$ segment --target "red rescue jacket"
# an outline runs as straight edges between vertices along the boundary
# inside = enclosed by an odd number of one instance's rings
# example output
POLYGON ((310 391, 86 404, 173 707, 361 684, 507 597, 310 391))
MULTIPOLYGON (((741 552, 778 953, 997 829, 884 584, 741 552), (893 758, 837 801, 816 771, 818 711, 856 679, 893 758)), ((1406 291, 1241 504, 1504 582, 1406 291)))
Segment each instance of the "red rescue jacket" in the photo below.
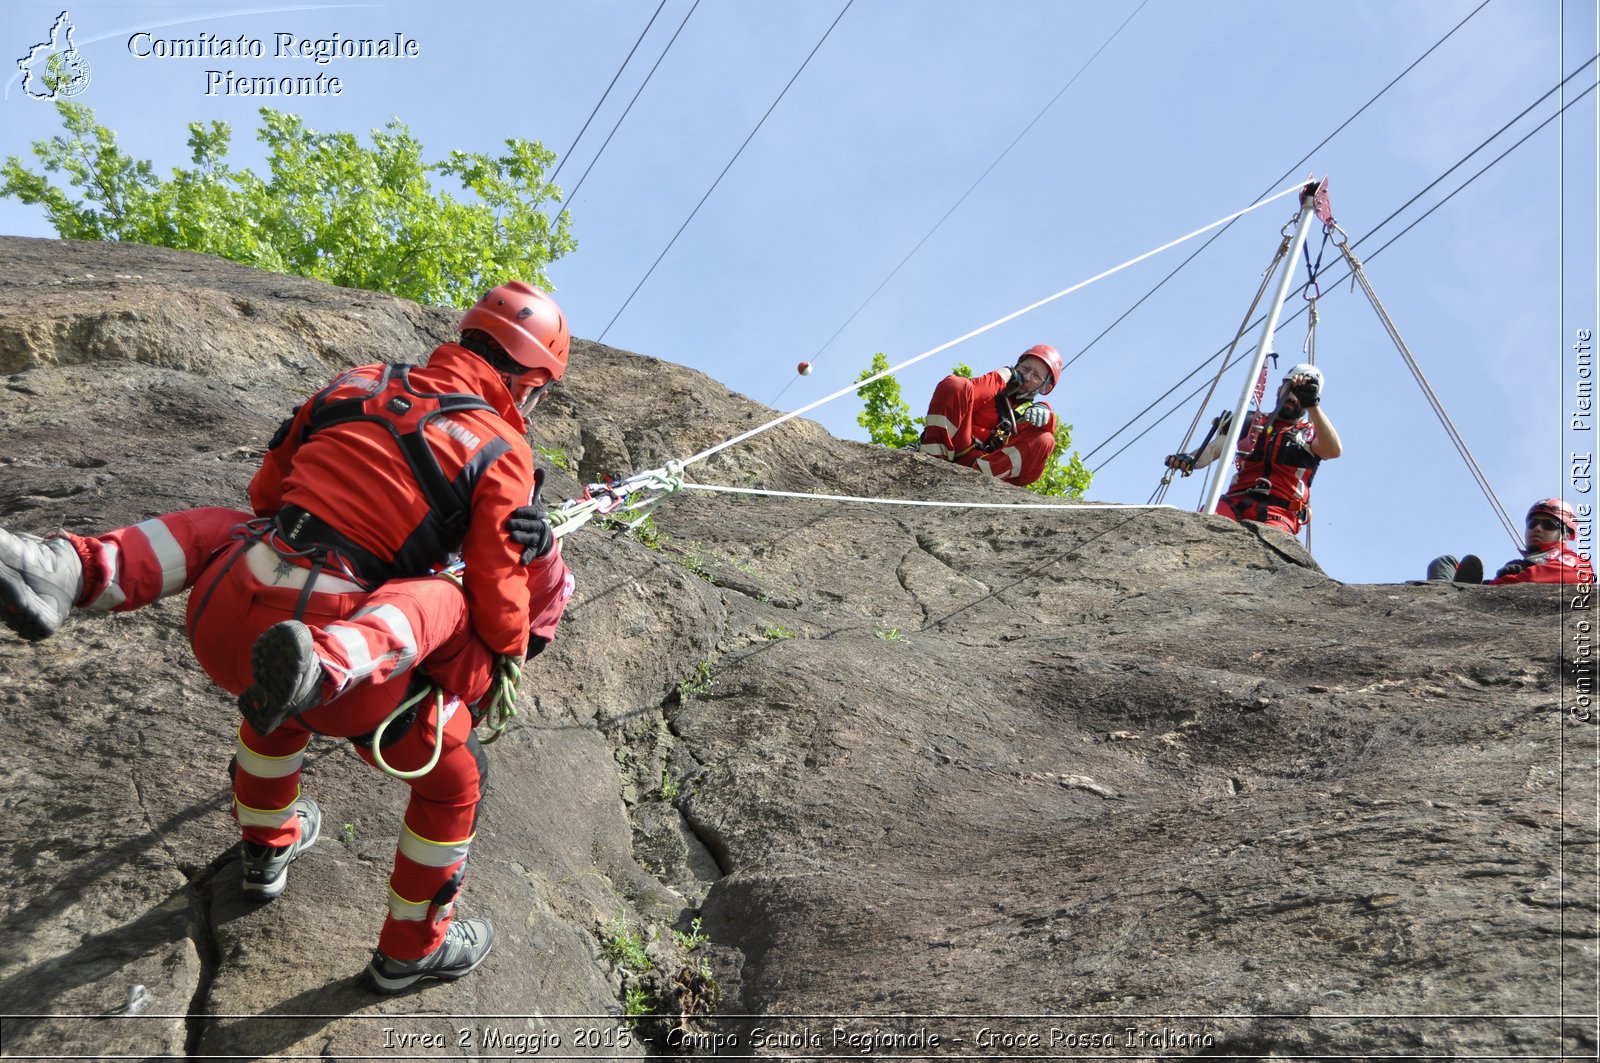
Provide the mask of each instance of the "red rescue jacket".
POLYGON ((519 656, 526 652, 530 635, 551 638, 572 585, 558 548, 526 567, 505 528, 511 511, 531 501, 534 479, 532 450, 523 436, 527 426, 499 375, 479 356, 451 342, 433 351, 425 367, 360 366, 343 374, 297 410, 269 450, 250 486, 251 505, 258 515, 275 515, 287 505, 304 510, 391 568, 390 576, 420 576, 446 563, 458 550, 466 565, 464 580, 473 628, 493 652, 519 656), (342 401, 365 406, 402 424, 415 403, 437 394, 479 397, 488 408, 459 408, 431 420, 419 430, 464 518, 460 527, 435 510, 389 426, 372 419, 342 420, 318 427, 317 412, 342 401))
POLYGON ((1256 412, 1251 414, 1239 439, 1241 449, 1251 430, 1256 430, 1256 439, 1249 453, 1240 455, 1242 459, 1239 470, 1225 495, 1230 499, 1243 496, 1266 497, 1270 502, 1294 514, 1301 514, 1308 509, 1311 481, 1321 460, 1309 448, 1315 436, 1315 427, 1305 418, 1291 422, 1274 419, 1272 414, 1256 412))
POLYGON ((1525 583, 1564 584, 1585 584, 1594 582, 1593 570, 1589 561, 1564 542, 1543 551, 1526 555, 1527 567, 1518 572, 1498 576, 1484 582, 1499 585, 1525 583))

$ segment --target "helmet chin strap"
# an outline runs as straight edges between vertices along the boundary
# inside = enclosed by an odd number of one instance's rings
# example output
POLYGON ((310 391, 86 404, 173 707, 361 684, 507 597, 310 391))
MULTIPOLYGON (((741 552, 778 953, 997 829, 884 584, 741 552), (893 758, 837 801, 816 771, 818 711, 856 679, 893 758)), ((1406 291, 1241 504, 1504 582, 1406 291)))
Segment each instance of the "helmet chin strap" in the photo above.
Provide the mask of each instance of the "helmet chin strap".
POLYGON ((524 418, 530 417, 535 407, 547 396, 554 381, 548 380, 539 386, 526 386, 526 389, 516 401, 517 408, 524 418))

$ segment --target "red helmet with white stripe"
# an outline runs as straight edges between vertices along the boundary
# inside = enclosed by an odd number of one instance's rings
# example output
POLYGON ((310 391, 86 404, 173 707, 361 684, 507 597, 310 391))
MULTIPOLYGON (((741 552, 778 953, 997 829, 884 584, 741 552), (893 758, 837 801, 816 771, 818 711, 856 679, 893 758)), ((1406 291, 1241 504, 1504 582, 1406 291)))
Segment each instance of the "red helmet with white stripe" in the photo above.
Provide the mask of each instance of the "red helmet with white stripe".
POLYGON ((1572 507, 1560 498, 1547 498, 1534 503, 1524 520, 1531 520, 1537 515, 1546 515, 1554 518, 1562 524, 1566 532, 1566 538, 1570 540, 1577 536, 1577 517, 1572 507))
POLYGON ((469 308, 459 323, 459 331, 480 330, 492 337, 511 359, 528 370, 544 369, 552 382, 564 374, 568 362, 570 343, 569 329, 561 309, 549 295, 526 282, 515 280, 490 290, 473 307, 469 308))

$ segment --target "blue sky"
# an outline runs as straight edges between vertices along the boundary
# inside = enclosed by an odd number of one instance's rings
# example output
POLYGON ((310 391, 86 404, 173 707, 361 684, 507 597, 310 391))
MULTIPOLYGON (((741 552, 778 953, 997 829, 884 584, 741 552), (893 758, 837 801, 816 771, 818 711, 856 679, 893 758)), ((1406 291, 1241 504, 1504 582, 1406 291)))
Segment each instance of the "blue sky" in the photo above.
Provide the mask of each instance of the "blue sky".
MULTIPOLYGON (((1306 9, 1254 0, 1005 1, 985 8, 941 0, 856 0, 657 270, 605 336, 606 342, 694 367, 753 398, 790 410, 843 386, 879 351, 899 362, 1247 205, 1395 76, 1481 2, 1347 2, 1306 9), (824 350, 827 340, 1131 13, 1134 18, 896 276, 824 350), (794 379, 798 360, 815 361, 813 376, 794 379)), ((506 136, 529 137, 566 152, 659 0, 601 0, 587 3, 287 5, 86 4, 68 7, 91 80, 79 99, 119 134, 124 149, 163 168, 186 163, 185 123, 220 118, 235 125, 235 162, 260 163, 253 136, 261 103, 299 112, 314 128, 366 131, 399 116, 437 159, 450 149, 494 150, 506 136), (275 35, 413 38, 421 54, 405 60, 337 60, 325 66, 270 55, 275 35), (254 76, 334 74, 344 83, 341 96, 267 99, 206 94, 206 68, 254 76), (142 29, 162 38, 248 35, 266 42, 263 60, 135 58, 127 40, 142 29)), ((1597 326, 1596 96, 1592 93, 1368 264, 1371 280, 1514 520, 1538 497, 1595 498, 1571 474, 1571 452, 1593 453, 1592 432, 1573 432, 1577 329, 1597 326)), ((573 202, 578 249, 551 273, 576 335, 597 338, 843 6, 840 2, 703 0, 573 202)), ((1328 377, 1325 405, 1347 449, 1317 475, 1313 550, 1332 576, 1355 583, 1415 579, 1433 554, 1480 552, 1493 570, 1513 548, 1363 297, 1325 284, 1316 356, 1328 377)), ((1296 171, 1330 176, 1334 215, 1356 241, 1599 49, 1594 4, 1572 0, 1492 0, 1440 48, 1296 171)), ((1247 216, 1075 363, 1050 399, 1086 453, 1232 336, 1294 206, 1288 199, 1247 216)), ((935 382, 958 359, 984 371, 1043 341, 1074 357, 1198 244, 1196 240, 907 370, 904 393, 919 413, 935 382)), ((1195 400, 1098 471, 1091 498, 1143 503, 1193 414, 1195 400)), ((570 190, 693 2, 669 0, 559 178, 570 190)), ((1362 246, 1365 257, 1555 109, 1549 101, 1362 246)), ((6 154, 58 131, 53 108, 25 97, 13 77, 3 104, 6 154)), ((47 34, 62 6, 13 1, 1 16, 8 67, 47 34)), ((0 233, 52 236, 40 212, 0 200, 0 233)), ((812 414, 836 435, 863 438, 849 397, 812 414)), ((1301 360, 1303 317, 1279 330, 1280 367, 1301 360)), ((1231 371, 1211 411, 1233 404, 1243 369, 1231 371)), ((1168 501, 1196 505, 1199 477, 1178 483, 1168 501)), ((1088 459, 1099 466, 1133 434, 1123 433, 1088 459)), ((1594 65, 1568 85, 1567 100, 1594 82, 1594 65)))

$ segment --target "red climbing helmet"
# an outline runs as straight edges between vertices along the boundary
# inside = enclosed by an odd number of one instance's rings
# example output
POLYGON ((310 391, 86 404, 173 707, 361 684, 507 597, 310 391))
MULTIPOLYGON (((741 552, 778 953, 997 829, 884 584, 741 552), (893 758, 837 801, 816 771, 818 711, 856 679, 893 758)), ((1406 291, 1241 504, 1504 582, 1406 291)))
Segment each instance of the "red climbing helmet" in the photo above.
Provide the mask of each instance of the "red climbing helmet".
POLYGON ((459 330, 463 333, 471 329, 481 330, 493 338, 512 360, 528 369, 545 369, 553 382, 563 375, 569 359, 570 334, 564 315, 553 299, 540 289, 516 279, 489 291, 460 319, 459 330))
POLYGON ((1046 395, 1052 391, 1064 369, 1063 361, 1058 351, 1050 345, 1038 344, 1023 352, 1018 359, 1019 365, 1022 358, 1034 357, 1042 361, 1048 368, 1049 378, 1038 390, 1037 394, 1046 395))
POLYGON ((1534 503, 1524 520, 1531 520, 1537 515, 1547 515, 1559 521, 1565 529, 1567 539, 1575 539, 1577 532, 1577 517, 1572 507, 1560 498, 1547 498, 1534 503))

